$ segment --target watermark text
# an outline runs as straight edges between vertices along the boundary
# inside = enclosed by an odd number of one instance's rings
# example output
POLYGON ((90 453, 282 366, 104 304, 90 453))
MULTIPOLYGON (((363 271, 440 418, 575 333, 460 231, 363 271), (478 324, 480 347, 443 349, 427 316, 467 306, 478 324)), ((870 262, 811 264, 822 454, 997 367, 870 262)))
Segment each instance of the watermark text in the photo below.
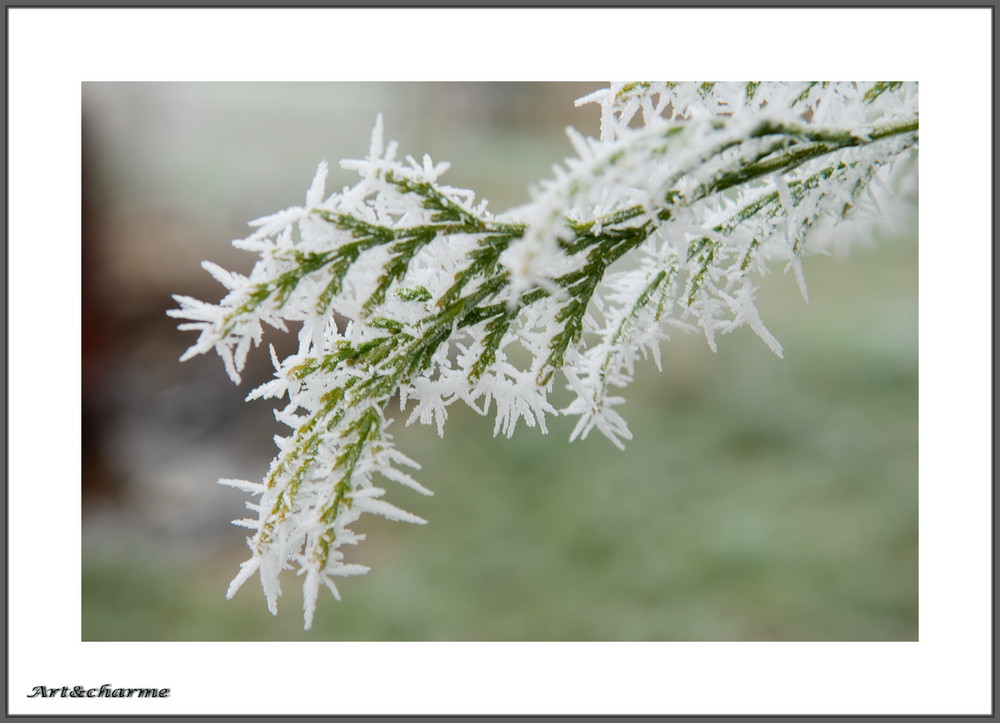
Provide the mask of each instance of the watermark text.
POLYGON ((27 696, 29 698, 41 697, 46 698, 54 697, 91 698, 114 697, 125 698, 165 698, 170 696, 170 688, 157 689, 153 688, 115 688, 108 684, 104 684, 99 687, 89 688, 82 686, 70 686, 57 687, 35 686, 27 696))

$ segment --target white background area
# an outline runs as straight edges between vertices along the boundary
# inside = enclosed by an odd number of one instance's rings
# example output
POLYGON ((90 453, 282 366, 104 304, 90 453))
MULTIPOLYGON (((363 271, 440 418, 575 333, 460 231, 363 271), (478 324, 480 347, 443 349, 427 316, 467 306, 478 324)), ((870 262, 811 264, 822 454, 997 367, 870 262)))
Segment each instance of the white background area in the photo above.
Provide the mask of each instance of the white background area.
POLYGON ((429 10, 10 9, 9 22, 9 653, 8 713, 16 715, 113 714, 987 714, 991 691, 991 209, 991 15, 989 9, 429 10), (594 78, 704 80, 911 80, 920 82, 920 640, 912 643, 85 643, 80 640, 80 473, 79 384, 81 82, 90 81, 574 80, 594 78), (35 686, 97 686, 110 682, 117 687, 170 687, 165 699, 27 698, 35 686))

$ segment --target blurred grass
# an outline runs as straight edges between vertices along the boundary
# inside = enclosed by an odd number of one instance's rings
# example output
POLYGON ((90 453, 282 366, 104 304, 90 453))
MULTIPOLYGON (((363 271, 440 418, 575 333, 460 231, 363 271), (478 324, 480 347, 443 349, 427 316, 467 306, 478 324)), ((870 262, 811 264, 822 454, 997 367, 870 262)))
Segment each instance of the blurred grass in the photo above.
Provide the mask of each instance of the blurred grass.
POLYGON ((251 580, 232 601, 224 601, 225 587, 246 554, 241 530, 233 528, 228 546, 204 545, 185 555, 169 554, 150 540, 84 539, 82 638, 90 640, 913 640, 917 638, 917 256, 915 234, 855 250, 846 261, 816 257, 805 264, 811 303, 803 303, 790 276, 778 274, 762 282, 762 317, 786 350, 780 361, 747 329, 722 338, 714 355, 701 338, 677 332, 664 348, 664 373, 644 363, 622 409, 635 436, 623 453, 599 436, 568 444, 573 420, 551 419, 549 436, 521 427, 513 440, 491 438, 492 422, 455 405, 441 440, 432 428, 395 426, 398 446, 424 465, 418 479, 436 493, 428 499, 387 482, 390 501, 429 520, 423 528, 371 519, 358 527, 370 535, 352 557, 374 568, 367 576, 342 581, 342 603, 322 594, 313 631, 302 632, 300 580, 286 574, 277 618, 267 614, 259 587, 251 580))

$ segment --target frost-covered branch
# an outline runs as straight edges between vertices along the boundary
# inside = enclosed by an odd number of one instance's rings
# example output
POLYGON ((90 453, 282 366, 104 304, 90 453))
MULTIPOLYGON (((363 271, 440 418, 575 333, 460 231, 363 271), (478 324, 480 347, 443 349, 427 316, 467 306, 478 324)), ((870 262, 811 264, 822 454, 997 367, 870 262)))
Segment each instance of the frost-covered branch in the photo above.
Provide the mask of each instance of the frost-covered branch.
POLYGON ((384 144, 381 116, 376 123, 367 158, 340 163, 360 176, 356 185, 327 197, 322 163, 302 205, 250 222, 258 230, 234 245, 260 255, 248 278, 203 264, 229 291, 218 305, 176 296, 181 308, 167 312, 201 335, 182 360, 214 349, 237 384, 251 347, 261 344, 265 325, 288 332, 290 322, 299 325, 297 353, 280 360, 272 349, 275 377, 247 397, 288 399, 276 416, 292 430, 276 440, 278 453, 262 483, 223 480, 254 495, 249 519, 251 556, 231 584, 229 594, 258 572, 272 613, 276 611, 280 572, 295 567, 305 576, 305 622, 310 626, 320 584, 338 595, 333 577, 364 573, 368 568, 344 562, 342 547, 362 540, 349 527, 363 512, 416 523, 424 521, 382 500, 381 477, 431 494, 405 471, 418 466, 392 445, 390 404, 397 400, 407 422, 434 423, 442 435, 450 404, 460 401, 495 420, 494 431, 510 436, 519 422, 544 429, 547 414, 577 415, 574 439, 597 429, 620 448, 631 435, 618 407, 638 359, 651 356, 659 366, 665 328, 700 329, 714 350, 716 336, 747 325, 780 357, 781 347, 760 318, 754 303, 757 279, 777 264, 794 273, 805 296, 802 258, 829 251, 844 220, 871 220, 914 195, 918 121, 914 83, 618 83, 582 99, 602 106, 600 139, 569 132, 576 154, 536 189, 530 205, 495 215, 470 192, 440 183, 446 164, 398 157, 396 143, 384 144), (561 412, 548 399, 559 376, 575 396, 561 412), (513 344, 527 351, 527 364, 514 364, 513 344))

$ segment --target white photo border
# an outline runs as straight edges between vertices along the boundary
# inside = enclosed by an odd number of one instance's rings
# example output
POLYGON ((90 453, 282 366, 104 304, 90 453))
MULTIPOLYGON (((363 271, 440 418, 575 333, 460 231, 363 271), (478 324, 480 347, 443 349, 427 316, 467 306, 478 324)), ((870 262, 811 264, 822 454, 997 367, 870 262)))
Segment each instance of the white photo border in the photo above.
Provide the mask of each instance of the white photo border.
POLYGON ((992 703, 992 385, 992 157, 992 15, 990 9, 471 9, 163 9, 9 8, 8 13, 9 506, 8 595, 9 715, 111 714, 989 714, 992 703), (53 423, 53 410, 79 396, 79 373, 63 352, 80 350, 80 86, 85 81, 586 80, 630 77, 699 80, 903 79, 919 81, 921 113, 920 300, 920 639, 912 643, 89 643, 80 641, 80 435, 78 414, 53 423), (171 696, 154 700, 27 698, 34 685, 135 679, 137 669, 146 682, 171 689, 171 696), (37 275, 26 273, 38 252, 60 260, 39 290, 37 275), (322 660, 352 665, 349 671, 333 670, 322 660))

